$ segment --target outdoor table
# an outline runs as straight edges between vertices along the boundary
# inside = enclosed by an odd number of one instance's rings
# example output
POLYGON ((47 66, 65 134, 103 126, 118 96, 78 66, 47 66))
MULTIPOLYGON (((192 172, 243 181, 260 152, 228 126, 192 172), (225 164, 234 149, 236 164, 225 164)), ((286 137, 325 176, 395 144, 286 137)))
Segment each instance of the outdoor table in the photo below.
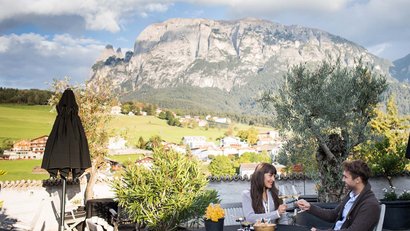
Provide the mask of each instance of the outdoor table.
MULTIPOLYGON (((276 227, 276 231, 308 231, 311 229, 309 228, 304 226, 290 225, 286 225, 278 224, 276 227)), ((224 226, 224 231, 237 231, 240 227, 239 223, 238 225, 224 226)), ((205 227, 201 227, 203 228, 195 229, 191 229, 189 230, 196 231, 205 231, 205 227)))

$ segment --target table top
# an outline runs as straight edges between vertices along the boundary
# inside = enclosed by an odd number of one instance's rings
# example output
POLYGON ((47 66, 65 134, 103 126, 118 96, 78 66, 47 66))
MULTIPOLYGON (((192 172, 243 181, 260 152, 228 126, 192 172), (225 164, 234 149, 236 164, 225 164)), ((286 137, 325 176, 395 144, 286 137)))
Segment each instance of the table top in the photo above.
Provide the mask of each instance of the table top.
MULTIPOLYGON (((276 231, 307 231, 311 230, 309 228, 304 226, 290 225, 286 225, 278 224, 276 228, 276 231)), ((236 230, 240 228, 240 225, 234 225, 230 226, 224 226, 224 231, 238 231, 236 230)), ((205 231, 205 229, 203 226, 202 228, 196 229, 191 229, 194 231, 205 231)))

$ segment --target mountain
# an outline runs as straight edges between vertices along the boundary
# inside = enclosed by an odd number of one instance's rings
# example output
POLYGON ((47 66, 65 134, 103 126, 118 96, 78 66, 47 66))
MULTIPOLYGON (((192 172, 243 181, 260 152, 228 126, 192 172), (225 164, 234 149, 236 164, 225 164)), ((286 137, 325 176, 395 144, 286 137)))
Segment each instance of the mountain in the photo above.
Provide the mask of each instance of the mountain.
POLYGON ((115 54, 112 46, 108 46, 104 54, 112 54, 108 58, 99 60, 92 66, 93 72, 90 82, 103 78, 110 78, 113 82, 113 86, 122 96, 123 101, 135 99, 158 104, 163 107, 251 114, 257 114, 261 112, 256 101, 263 91, 277 89, 282 80, 283 75, 290 66, 303 62, 316 63, 328 57, 340 57, 344 65, 352 66, 357 58, 362 57, 364 61, 372 65, 382 74, 387 76, 390 82, 398 82, 389 73, 390 61, 378 57, 370 53, 364 48, 343 38, 321 30, 294 25, 288 26, 268 21, 251 18, 231 21, 200 19, 171 19, 164 22, 150 25, 137 37, 133 52, 129 51, 124 56, 115 54))
POLYGON ((408 54, 408 55, 400 59, 394 61, 392 67, 390 67, 390 72, 393 77, 400 81, 410 83, 410 54, 408 54))

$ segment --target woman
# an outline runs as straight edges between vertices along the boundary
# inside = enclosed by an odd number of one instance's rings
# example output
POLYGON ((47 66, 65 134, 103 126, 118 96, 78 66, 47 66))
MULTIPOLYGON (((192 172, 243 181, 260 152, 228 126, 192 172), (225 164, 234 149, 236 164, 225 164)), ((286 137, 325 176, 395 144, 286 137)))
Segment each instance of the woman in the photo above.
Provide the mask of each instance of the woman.
POLYGON ((266 163, 262 163, 258 164, 251 178, 251 186, 250 190, 243 191, 242 196, 242 203, 243 211, 247 221, 254 223, 258 220, 264 219, 265 220, 270 220, 271 223, 276 223, 287 224, 288 220, 285 214, 287 206, 279 203, 278 190, 275 185, 275 176, 277 172, 275 167, 273 165, 266 163))

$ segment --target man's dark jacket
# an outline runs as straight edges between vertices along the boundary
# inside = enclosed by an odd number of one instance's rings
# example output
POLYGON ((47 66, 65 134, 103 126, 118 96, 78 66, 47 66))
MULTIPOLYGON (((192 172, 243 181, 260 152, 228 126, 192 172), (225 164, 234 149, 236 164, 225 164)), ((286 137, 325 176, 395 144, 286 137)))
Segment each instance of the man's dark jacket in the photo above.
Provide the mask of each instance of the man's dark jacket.
MULTIPOLYGON (((377 224, 379 219, 380 213, 380 207, 379 202, 372 191, 369 183, 367 183, 365 187, 356 200, 348 214, 346 219, 341 228, 341 230, 348 231, 372 231, 377 224)), ((349 193, 335 209, 324 209, 314 205, 311 206, 308 212, 326 221, 336 223, 336 221, 341 220, 343 210, 345 205, 350 198, 349 193)))

